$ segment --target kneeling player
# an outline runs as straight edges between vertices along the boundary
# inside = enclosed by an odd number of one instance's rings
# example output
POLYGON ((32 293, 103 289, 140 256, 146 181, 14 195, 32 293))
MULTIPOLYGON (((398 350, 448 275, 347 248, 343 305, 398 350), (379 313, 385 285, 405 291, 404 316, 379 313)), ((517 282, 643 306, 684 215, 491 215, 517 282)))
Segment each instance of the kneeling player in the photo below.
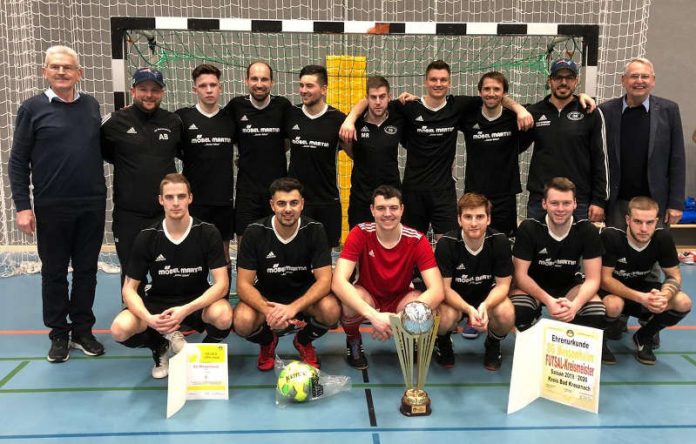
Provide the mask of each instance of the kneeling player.
POLYGON ((468 318, 476 330, 488 332, 485 344, 484 367, 492 371, 500 369, 502 357, 500 349, 500 342, 514 326, 514 309, 508 295, 512 278, 512 261, 510 245, 506 235, 489 228, 491 217, 491 203, 485 196, 475 193, 466 193, 458 200, 458 220, 461 230, 452 231, 446 234, 438 241, 435 252, 436 259, 444 280, 445 301, 440 307, 441 320, 435 351, 435 360, 444 367, 453 367, 455 362, 450 333, 463 318, 468 318))
POLYGON ((186 343, 180 330, 183 326, 208 333, 203 342, 219 342, 228 336, 232 324, 233 310, 226 298, 228 285, 226 259, 221 236, 215 227, 190 216, 188 208, 192 200, 189 183, 183 175, 171 172, 160 183, 159 203, 164 207, 165 219, 157 224, 145 229, 138 234, 128 264, 122 294, 127 307, 114 319, 111 329, 113 338, 127 347, 148 347, 152 350, 155 363, 151 373, 154 378, 165 378, 168 374, 168 354, 170 349, 177 354, 186 343), (143 299, 138 295, 138 286, 149 273, 152 279, 151 286, 143 299), (208 283, 209 272, 213 278, 213 286, 208 283))
POLYGON ((375 190, 372 197, 371 211, 375 222, 359 224, 351 230, 337 263, 332 285, 334 291, 342 303, 342 314, 341 323, 347 335, 347 360, 349 365, 361 369, 367 368, 367 361, 363 349, 359 326, 366 319, 370 321, 374 329, 373 337, 384 341, 391 336, 390 316, 401 311, 408 302, 419 300, 426 303, 434 311, 443 299, 442 279, 429 242, 423 234, 400 223, 404 208, 400 192, 394 187, 383 185, 375 190), (416 266, 420 272, 426 288, 424 292, 413 289, 411 283, 416 266), (355 284, 351 283, 351 277, 357 266, 358 278, 355 284))
POLYGON ((575 185, 567 178, 556 177, 546 184, 543 195, 542 205, 546 213, 538 219, 527 219, 520 225, 513 250, 514 286, 510 297, 515 308, 515 326, 521 331, 531 327, 541 315, 541 306, 545 305, 550 315, 559 321, 600 328, 604 326, 605 309, 597 293, 600 286, 602 245, 597 228, 587 220, 574 220, 573 213, 576 208, 575 185), (584 280, 580 270, 581 262, 584 272, 584 280))
POLYGON ((238 252, 238 262, 237 291, 241 302, 237 305, 234 326, 237 334, 261 346, 257 364, 258 370, 265 371, 273 369, 275 361, 275 350, 279 334, 301 326, 293 341, 303 361, 317 368, 321 366, 312 341, 324 335, 328 330, 336 325, 340 315, 340 308, 337 300, 330 292, 332 272, 330 250, 322 223, 301 215, 304 205, 302 184, 294 178, 279 178, 270 185, 270 204, 274 214, 249 225, 245 231, 238 252))
POLYGON ((692 305, 690 298, 681 290, 681 277, 677 252, 669 230, 657 229, 658 215, 658 204, 649 197, 634 197, 629 203, 626 218, 627 232, 616 228, 605 228, 601 234, 605 250, 601 281, 603 300, 606 307, 608 324, 614 323, 621 314, 633 316, 641 320, 644 325, 633 335, 633 341, 636 347, 636 359, 643 364, 652 365, 656 363, 656 357, 652 350, 656 347, 654 339, 660 330, 678 323, 689 313, 692 305), (663 283, 651 280, 653 265, 659 264, 666 278, 663 283))

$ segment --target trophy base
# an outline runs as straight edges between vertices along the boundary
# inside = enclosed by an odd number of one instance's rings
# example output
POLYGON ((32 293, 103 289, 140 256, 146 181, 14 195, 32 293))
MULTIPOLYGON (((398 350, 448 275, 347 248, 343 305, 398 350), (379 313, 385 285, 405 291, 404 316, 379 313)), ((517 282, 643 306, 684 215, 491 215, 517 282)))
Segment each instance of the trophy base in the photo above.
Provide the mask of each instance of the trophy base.
POLYGON ((415 389, 408 389, 402 397, 400 411, 403 415, 411 417, 414 416, 427 416, 431 414, 431 401, 425 390, 415 389))

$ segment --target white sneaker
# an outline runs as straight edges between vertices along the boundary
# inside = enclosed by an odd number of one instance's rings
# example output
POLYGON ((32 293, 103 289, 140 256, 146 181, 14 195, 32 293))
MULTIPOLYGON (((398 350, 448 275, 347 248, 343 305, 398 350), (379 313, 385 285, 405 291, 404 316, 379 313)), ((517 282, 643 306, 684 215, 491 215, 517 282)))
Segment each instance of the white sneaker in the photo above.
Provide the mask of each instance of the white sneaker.
POLYGON ((164 335, 164 338, 169 341, 169 348, 174 354, 178 354, 185 346, 187 342, 183 334, 179 331, 175 331, 175 332, 164 335))
POLYGON ((153 378, 158 379, 162 379, 168 377, 169 365, 169 345, 164 345, 157 350, 153 350, 152 353, 155 364, 154 365, 151 372, 153 378))

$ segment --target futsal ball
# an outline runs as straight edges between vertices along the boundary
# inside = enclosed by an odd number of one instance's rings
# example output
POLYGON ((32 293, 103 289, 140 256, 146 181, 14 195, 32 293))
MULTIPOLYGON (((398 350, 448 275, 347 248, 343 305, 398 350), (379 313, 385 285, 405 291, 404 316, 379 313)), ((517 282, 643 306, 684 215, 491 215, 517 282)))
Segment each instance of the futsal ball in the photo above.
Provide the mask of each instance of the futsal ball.
POLYGON ((315 368, 303 362, 297 361, 291 361, 280 372, 277 383, 277 391, 281 397, 294 402, 304 402, 310 397, 312 392, 313 380, 318 377, 317 372, 315 368))

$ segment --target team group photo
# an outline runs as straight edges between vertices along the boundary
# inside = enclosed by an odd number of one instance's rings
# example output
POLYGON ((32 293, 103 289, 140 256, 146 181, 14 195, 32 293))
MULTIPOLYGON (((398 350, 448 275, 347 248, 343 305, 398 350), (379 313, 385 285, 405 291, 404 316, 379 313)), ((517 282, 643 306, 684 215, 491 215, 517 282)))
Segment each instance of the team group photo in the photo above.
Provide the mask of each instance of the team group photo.
MULTIPOLYGON (((663 58, 639 45, 613 53, 625 24, 540 24, 524 15, 524 25, 472 11, 466 20, 291 20, 200 18, 142 16, 143 11, 106 20, 111 38, 104 55, 65 34, 35 41, 35 55, 17 64, 39 74, 23 78, 22 94, 8 106, 7 128, 0 133, 6 221, 0 257, 5 310, 1 327, 0 390, 8 421, 1 438, 12 441, 105 442, 202 439, 206 442, 276 440, 389 442, 464 437, 519 442, 558 438, 571 442, 630 441, 686 441, 696 425, 688 420, 692 407, 696 351, 692 352, 694 271, 693 147, 688 96, 661 96, 671 86, 660 75, 663 58), (46 428, 22 426, 31 409, 46 428), (108 58, 110 66, 95 66, 96 57, 108 58), (91 425, 74 428, 79 415, 91 425)), ((648 0, 635 9, 654 12, 648 0)), ((8 4, 6 15, 20 14, 8 4)))

